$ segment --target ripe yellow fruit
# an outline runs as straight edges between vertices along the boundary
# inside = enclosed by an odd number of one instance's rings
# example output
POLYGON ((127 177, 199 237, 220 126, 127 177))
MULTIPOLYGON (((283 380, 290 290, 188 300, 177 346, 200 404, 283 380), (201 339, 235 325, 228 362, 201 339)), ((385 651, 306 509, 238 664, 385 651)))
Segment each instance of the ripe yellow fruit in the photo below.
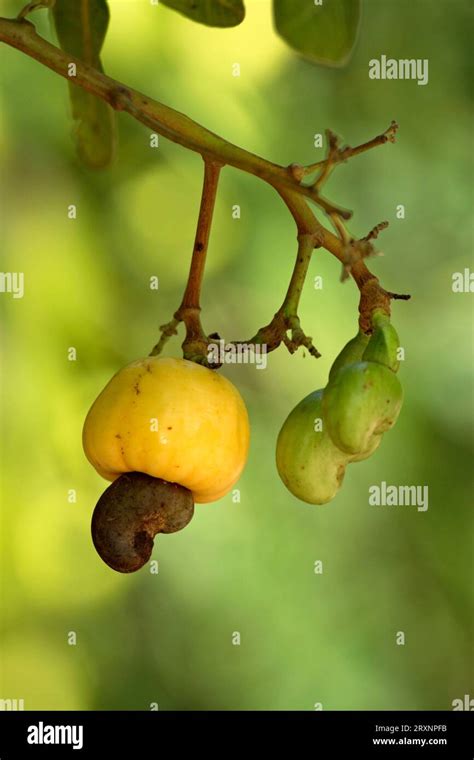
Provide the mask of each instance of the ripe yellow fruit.
POLYGON ((230 490, 241 474, 247 457, 249 441, 249 423, 245 405, 238 391, 231 382, 213 370, 183 359, 147 357, 124 367, 112 378, 91 407, 84 424, 83 445, 87 457, 101 476, 112 481, 125 472, 141 472, 166 481, 180 484, 191 491, 196 502, 203 503, 217 500, 230 490))

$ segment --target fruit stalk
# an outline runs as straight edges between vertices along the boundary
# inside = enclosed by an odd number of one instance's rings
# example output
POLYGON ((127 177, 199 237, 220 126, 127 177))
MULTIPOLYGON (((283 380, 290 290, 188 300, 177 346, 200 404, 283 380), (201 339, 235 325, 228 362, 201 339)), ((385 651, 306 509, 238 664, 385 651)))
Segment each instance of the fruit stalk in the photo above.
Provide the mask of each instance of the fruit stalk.
POLYGON ((220 173, 222 164, 205 159, 203 186, 195 239, 188 278, 181 304, 173 316, 171 322, 161 327, 162 333, 160 340, 152 350, 150 356, 159 355, 169 337, 174 334, 179 323, 184 322, 186 326, 186 336, 182 345, 183 351, 183 357, 207 365, 207 349, 209 341, 201 325, 200 313, 201 309, 200 297, 215 204, 220 173))

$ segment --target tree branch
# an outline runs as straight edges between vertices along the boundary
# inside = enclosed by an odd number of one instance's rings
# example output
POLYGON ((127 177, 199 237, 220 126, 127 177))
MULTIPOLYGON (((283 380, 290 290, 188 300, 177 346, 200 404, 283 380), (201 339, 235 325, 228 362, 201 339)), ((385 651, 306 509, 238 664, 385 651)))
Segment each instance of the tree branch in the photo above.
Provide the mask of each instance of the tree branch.
MULTIPOLYGON (((34 25, 24 18, 16 20, 0 18, 0 40, 38 61, 72 83, 103 99, 116 110, 127 112, 139 121, 166 138, 221 164, 228 164, 259 177, 275 187, 282 186, 295 189, 298 193, 309 198, 325 210, 332 210, 333 206, 310 188, 300 185, 287 169, 236 146, 203 127, 185 115, 115 80, 56 47, 36 33, 34 25), (68 73, 71 62, 76 65, 76 77, 71 77, 68 73)), ((344 209, 337 209, 343 218, 349 218, 351 213, 344 209)))
MULTIPOLYGON (((308 241, 312 241, 312 248, 321 246, 336 256, 350 272, 361 292, 360 309, 360 326, 366 331, 370 331, 372 309, 382 308, 390 314, 390 299, 410 297, 385 291, 363 261, 365 249, 360 247, 362 243, 370 246, 369 239, 354 242, 356 254, 348 267, 347 248, 346 242, 321 225, 308 205, 308 199, 321 207, 331 219, 346 220, 351 217, 351 212, 336 206, 320 196, 319 190, 336 164, 378 145, 393 140, 397 126, 393 121, 388 130, 374 139, 356 147, 339 149, 337 138, 330 133, 330 151, 326 160, 304 167, 296 164, 286 167, 270 162, 229 142, 195 122, 185 115, 111 78, 75 57, 66 53, 37 34, 34 25, 21 16, 16 20, 0 18, 0 40, 28 55, 75 85, 95 95, 108 103, 117 111, 124 111, 160 135, 202 155, 206 168, 205 186, 209 189, 208 197, 201 206, 202 224, 206 225, 206 209, 213 207, 219 169, 227 164, 260 178, 277 190, 295 219, 300 247, 291 282, 284 302, 270 324, 260 330, 250 343, 262 343, 264 336, 270 340, 268 350, 272 350, 283 341, 291 351, 299 345, 305 345, 315 356, 319 355, 309 339, 300 331, 296 308, 310 257, 308 241), (320 169, 320 176, 310 185, 301 184, 304 177, 320 169), (69 76, 70 63, 75 63, 76 73, 74 77, 69 76), (292 330, 292 339, 287 338, 287 329, 292 330), (302 245, 304 249, 303 261, 300 261, 302 245)), ((198 303, 185 308, 197 310, 199 320, 199 293, 205 256, 195 259, 193 255, 192 270, 194 274, 187 286, 185 298, 198 303)), ((183 314, 184 301, 171 322, 163 327, 161 339, 151 353, 158 353, 170 335, 174 334, 183 314)), ((342 229, 340 220, 337 228, 342 229)))

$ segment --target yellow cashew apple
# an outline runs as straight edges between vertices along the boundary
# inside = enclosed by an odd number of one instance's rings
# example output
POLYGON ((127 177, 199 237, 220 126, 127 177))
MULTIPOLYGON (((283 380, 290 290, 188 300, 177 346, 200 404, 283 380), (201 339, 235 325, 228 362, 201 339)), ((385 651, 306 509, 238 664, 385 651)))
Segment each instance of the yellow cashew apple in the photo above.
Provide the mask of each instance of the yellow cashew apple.
POLYGON ((231 382, 213 370, 187 360, 161 357, 148 357, 134 362, 120 370, 110 381, 93 404, 86 418, 83 431, 83 446, 87 457, 101 476, 112 481, 127 472, 140 472, 173 483, 177 483, 191 491, 195 501, 201 503, 215 501, 229 491, 241 474, 247 457, 249 441, 249 425, 246 407, 238 391, 231 382))

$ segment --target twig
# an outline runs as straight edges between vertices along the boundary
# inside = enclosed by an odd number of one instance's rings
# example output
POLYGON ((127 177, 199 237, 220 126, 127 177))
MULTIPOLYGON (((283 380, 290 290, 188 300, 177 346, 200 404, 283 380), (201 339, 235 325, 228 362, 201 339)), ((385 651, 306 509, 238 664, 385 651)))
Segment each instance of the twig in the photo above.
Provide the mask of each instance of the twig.
POLYGON ((395 143, 398 126, 397 122, 392 121, 390 125, 385 132, 366 142, 354 147, 347 146, 337 151, 336 155, 329 156, 322 160, 312 164, 302 167, 302 172, 303 176, 307 176, 313 174, 319 169, 323 169, 328 163, 332 167, 337 164, 345 161, 352 157, 388 142, 395 143))

